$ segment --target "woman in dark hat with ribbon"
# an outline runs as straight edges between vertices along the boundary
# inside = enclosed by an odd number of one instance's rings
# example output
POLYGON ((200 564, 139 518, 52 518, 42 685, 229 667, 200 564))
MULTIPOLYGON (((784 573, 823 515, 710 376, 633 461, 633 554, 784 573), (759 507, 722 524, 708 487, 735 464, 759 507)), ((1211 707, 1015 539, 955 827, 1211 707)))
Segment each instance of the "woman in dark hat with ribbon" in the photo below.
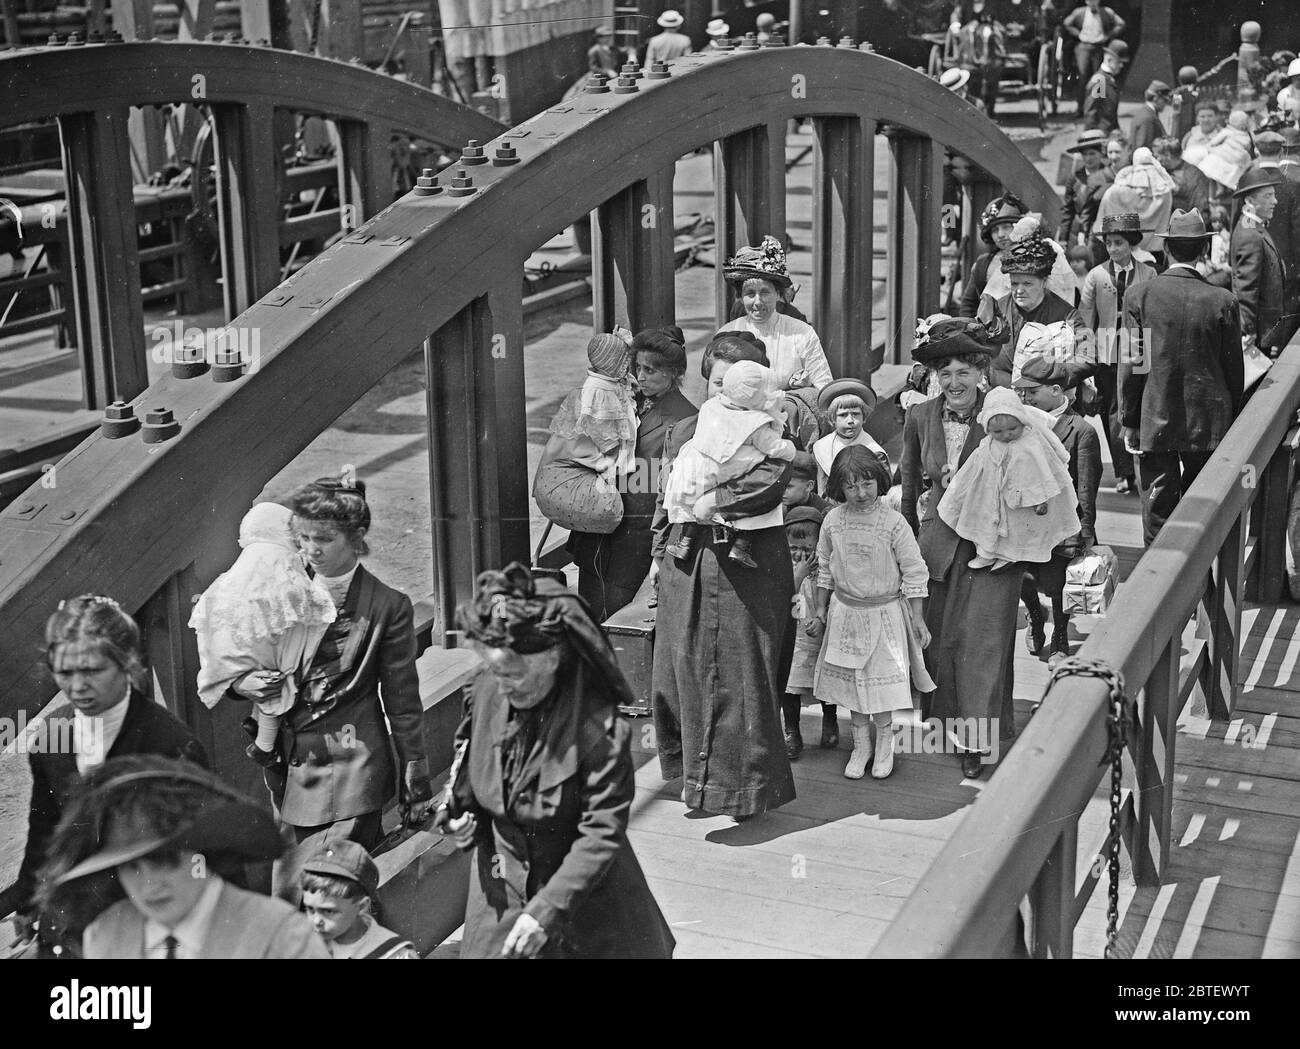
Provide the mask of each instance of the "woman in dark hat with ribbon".
MULTIPOLYGON (((1044 356, 1066 364, 1069 386, 1076 386, 1095 371, 1096 351, 1092 339, 1074 305, 1048 286, 1064 255, 1058 246, 1043 235, 1035 214, 1016 224, 1011 245, 1000 257, 1001 270, 1010 288, 995 299, 986 294, 982 304, 980 318, 1003 348, 990 365, 990 383, 1008 388, 1019 375, 1020 363, 1033 356, 1044 356)), ((1072 288, 1075 282, 1071 272, 1069 282, 1072 288)))
POLYGON ((811 325, 779 311, 778 304, 793 285, 787 272, 785 252, 777 238, 767 236, 760 247, 743 247, 723 265, 724 278, 736 290, 746 310, 743 316, 724 325, 720 332, 736 331, 750 333, 762 342, 777 384, 781 389, 812 388, 819 389, 830 383, 833 377, 818 335, 811 325))
POLYGON ((190 762, 140 755, 112 759, 90 775, 57 829, 42 876, 41 902, 45 911, 63 915, 66 924, 77 928, 87 919, 81 949, 86 958, 143 959, 258 958, 329 958, 329 953, 305 917, 286 902, 238 888, 227 879, 245 860, 266 861, 280 854, 284 844, 269 812, 190 762))
MULTIPOLYGON (((998 348, 980 322, 959 319, 937 322, 911 354, 936 372, 942 395, 908 408, 904 427, 902 461, 902 514, 914 530, 931 576, 924 620, 933 638, 926 652, 926 665, 937 686, 922 714, 939 718, 982 719, 985 729, 997 726, 1003 739, 1014 734, 1013 661, 1022 573, 969 568, 975 545, 961 538, 938 516, 937 506, 944 491, 985 435, 977 419, 985 397, 979 386, 998 348)), ((964 775, 976 778, 983 768, 972 722, 965 722, 970 731, 953 741, 960 751, 964 775)))
POLYGON ((979 224, 980 235, 988 250, 977 257, 964 284, 958 315, 965 318, 975 318, 979 309, 981 298, 988 283, 990 266, 995 265, 998 255, 1010 246, 1010 235, 1015 223, 1025 214, 1025 206, 1014 194, 1006 193, 990 201, 981 214, 979 224))
MULTIPOLYGON (((652 678, 652 698, 661 771, 665 781, 683 777, 683 799, 689 808, 730 815, 740 821, 789 802, 796 794, 786 751, 779 704, 794 645, 790 611, 794 590, 793 568, 782 524, 781 499, 793 469, 791 463, 768 458, 740 478, 718 489, 724 517, 764 518, 764 527, 747 532, 757 569, 740 566, 727 558, 728 545, 698 544, 688 561, 663 557, 667 518, 657 506, 654 556, 659 568, 659 598, 652 678)), ((744 359, 768 365, 761 342, 746 332, 721 331, 707 347, 701 364, 711 397, 720 391, 722 379, 733 364, 744 359)), ((665 442, 665 470, 695 431, 695 417, 675 424, 665 442)))
POLYGON ((633 701, 609 643, 581 600, 558 583, 514 562, 503 570, 480 573, 473 598, 459 607, 456 621, 485 659, 486 669, 469 692, 466 716, 457 732, 457 754, 437 822, 473 855, 461 957, 668 958, 675 943, 625 835, 635 788, 628 722, 618 710, 633 701))

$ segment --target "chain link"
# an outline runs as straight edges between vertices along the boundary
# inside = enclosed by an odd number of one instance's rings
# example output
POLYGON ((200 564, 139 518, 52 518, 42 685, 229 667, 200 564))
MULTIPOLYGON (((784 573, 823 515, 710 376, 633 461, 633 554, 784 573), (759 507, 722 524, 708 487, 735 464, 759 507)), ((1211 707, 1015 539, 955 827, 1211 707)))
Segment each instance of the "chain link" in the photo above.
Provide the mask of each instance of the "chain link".
POLYGON ((1093 677, 1105 682, 1109 691, 1107 720, 1108 744, 1100 765, 1110 764, 1111 771, 1108 864, 1108 894, 1106 959, 1115 958, 1118 933, 1121 824, 1122 755, 1132 721, 1131 706, 1125 694, 1123 675, 1105 662, 1100 660, 1071 657, 1061 661, 1052 671, 1045 695, 1059 679, 1075 676, 1093 677))

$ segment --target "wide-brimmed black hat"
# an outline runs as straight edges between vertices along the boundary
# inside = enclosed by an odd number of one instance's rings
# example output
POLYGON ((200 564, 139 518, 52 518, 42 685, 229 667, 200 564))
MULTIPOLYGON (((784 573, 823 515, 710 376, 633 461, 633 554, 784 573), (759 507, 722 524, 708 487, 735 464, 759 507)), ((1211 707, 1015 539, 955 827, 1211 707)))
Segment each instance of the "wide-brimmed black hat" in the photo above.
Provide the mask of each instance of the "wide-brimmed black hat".
POLYGON ((929 365, 941 360, 956 356, 977 355, 992 357, 1000 350, 985 326, 979 321, 961 318, 936 322, 929 329, 927 335, 912 348, 912 357, 915 362, 929 365))
POLYGON ((97 849, 57 877, 60 885, 140 859, 163 849, 206 854, 233 854, 252 860, 270 860, 280 855, 284 844, 270 811, 228 788, 208 772, 186 761, 156 758, 143 768, 126 764, 121 775, 113 775, 113 769, 106 765, 107 778, 100 779, 98 789, 104 792, 129 791, 120 807, 110 807, 100 828, 97 849), (132 795, 158 786, 171 789, 182 788, 188 811, 174 830, 164 833, 147 818, 148 805, 131 804, 132 795))
POLYGON ((1276 168, 1254 168, 1246 172, 1241 178, 1236 188, 1233 192, 1233 197, 1239 197, 1259 189, 1281 185, 1284 178, 1276 168))
POLYGON ((999 256, 1003 273, 1007 275, 1027 275, 1044 278, 1050 275, 1055 264, 1056 254, 1054 249, 1043 236, 1040 230, 1035 230, 1031 234, 1016 242, 999 256))
POLYGON ((877 396, 869 384, 854 378, 842 378, 832 382, 819 391, 817 400, 819 409, 826 412, 837 397, 848 394, 856 395, 864 402, 868 417, 873 411, 877 401, 877 396))

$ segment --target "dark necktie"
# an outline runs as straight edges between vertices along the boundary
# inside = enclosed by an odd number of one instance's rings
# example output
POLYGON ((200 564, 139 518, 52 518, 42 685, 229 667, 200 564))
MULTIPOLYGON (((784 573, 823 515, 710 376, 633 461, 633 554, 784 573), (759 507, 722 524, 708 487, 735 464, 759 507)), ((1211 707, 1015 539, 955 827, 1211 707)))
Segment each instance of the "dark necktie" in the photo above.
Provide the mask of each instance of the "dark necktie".
POLYGON ((1127 283, 1128 270, 1120 270, 1116 275, 1116 294, 1115 331, 1118 333, 1123 326, 1122 321, 1123 302, 1127 283))
POLYGON ((167 960, 176 960, 178 956, 176 952, 180 942, 172 935, 168 935, 164 940, 165 953, 164 958, 167 960))

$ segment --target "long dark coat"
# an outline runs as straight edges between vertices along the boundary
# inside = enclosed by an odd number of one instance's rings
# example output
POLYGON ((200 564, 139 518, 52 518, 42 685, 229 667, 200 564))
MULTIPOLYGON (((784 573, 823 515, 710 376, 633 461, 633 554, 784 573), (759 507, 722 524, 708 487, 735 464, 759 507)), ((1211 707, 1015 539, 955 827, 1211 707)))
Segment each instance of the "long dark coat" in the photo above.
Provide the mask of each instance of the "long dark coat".
MULTIPOLYGON (((924 618, 933 638, 925 653, 925 662, 938 688, 923 701, 922 716, 999 719, 1004 737, 1014 726, 1014 687, 1013 658, 1022 573, 1013 569, 996 573, 967 567, 976 550, 937 515, 937 506, 943 491, 937 485, 948 460, 942 418, 945 399, 941 396, 909 408, 904 425, 902 460, 902 513, 914 529, 931 578, 924 618), (918 519, 917 504, 921 493, 930 488, 924 514, 918 519)), ((985 435, 974 417, 958 463, 961 468, 985 435)), ((980 393, 973 411, 977 417, 985 396, 980 393)))
MULTIPOLYGON (((794 594, 793 567, 782 527, 746 532, 757 568, 745 567, 727 557, 727 548, 701 539, 687 563, 665 555, 661 563, 652 677, 652 700, 661 770, 665 780, 684 776, 683 799, 690 808, 744 817, 783 805, 796 796, 786 751, 779 705, 790 657, 785 634, 794 627, 789 608, 794 594)), ((725 514, 757 515, 778 506, 790 473, 790 464, 769 458, 740 479, 751 490, 756 476, 766 479, 762 487, 736 499, 731 488, 721 489, 719 504, 725 514)), ((669 462, 694 432, 696 418, 675 425, 664 450, 669 462)))
POLYGON ((1230 291, 1210 285, 1197 271, 1178 264, 1125 294, 1124 325, 1130 333, 1130 360, 1120 364, 1118 376, 1121 426, 1139 431, 1139 449, 1144 452, 1209 451, 1218 446, 1236 416, 1242 400, 1244 376, 1238 303, 1230 291))
POLYGON ((492 675, 483 674, 473 687, 456 740, 468 740, 468 749, 454 788, 461 809, 475 813, 480 831, 474 849, 461 957, 497 958, 518 916, 528 912, 549 934, 543 958, 668 958, 675 941, 647 884, 626 835, 635 786, 628 721, 619 714, 614 695, 606 695, 585 663, 576 661, 560 683, 553 714, 509 794, 504 794, 500 741, 507 724, 509 704, 492 675))
POLYGON ((1114 176, 1110 169, 1104 165, 1094 172, 1090 173, 1080 166, 1064 193, 1064 201, 1059 229, 1059 236, 1062 242, 1073 245, 1081 233, 1086 243, 1091 239, 1102 199, 1106 191, 1114 183, 1114 176))

